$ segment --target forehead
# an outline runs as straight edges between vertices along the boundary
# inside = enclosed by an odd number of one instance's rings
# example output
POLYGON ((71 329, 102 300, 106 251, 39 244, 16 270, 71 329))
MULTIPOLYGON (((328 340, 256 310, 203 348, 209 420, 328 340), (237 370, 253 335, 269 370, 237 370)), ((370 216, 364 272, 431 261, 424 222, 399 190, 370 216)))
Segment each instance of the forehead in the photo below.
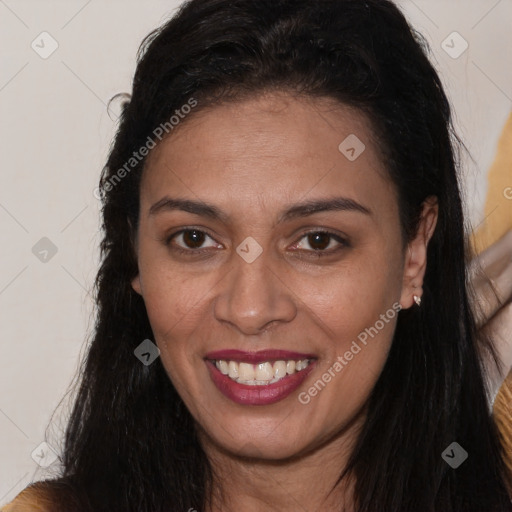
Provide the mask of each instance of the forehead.
POLYGON ((178 193, 185 196, 243 198, 265 197, 270 201, 274 198, 328 192, 334 189, 360 199, 372 194, 377 196, 391 192, 389 180, 368 119, 359 111, 326 98, 295 97, 285 93, 267 93, 244 101, 224 103, 195 112, 183 120, 179 129, 173 132, 153 149, 146 162, 142 184, 142 202, 157 200, 164 193, 178 193))

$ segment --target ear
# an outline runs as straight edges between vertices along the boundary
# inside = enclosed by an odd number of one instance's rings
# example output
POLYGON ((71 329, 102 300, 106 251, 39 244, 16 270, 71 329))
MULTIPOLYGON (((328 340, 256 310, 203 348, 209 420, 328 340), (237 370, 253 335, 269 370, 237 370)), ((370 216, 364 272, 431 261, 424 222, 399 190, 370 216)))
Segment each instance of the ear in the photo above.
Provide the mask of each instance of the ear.
POLYGON ((409 242, 406 251, 403 274, 402 291, 400 302, 403 309, 410 308, 414 303, 414 295, 421 297, 423 293, 422 287, 427 263, 427 249, 428 243, 434 232, 438 217, 438 204, 436 196, 429 196, 423 203, 418 229, 414 239, 409 242))
MULTIPOLYGON (((128 221, 130 232, 130 240, 136 259, 138 259, 137 255, 138 249, 138 238, 135 230, 132 223, 128 217, 128 221)), ((131 285, 135 292, 142 296, 142 287, 140 277, 140 272, 131 280, 131 285)))
POLYGON ((140 279, 140 274, 138 274, 132 279, 131 284, 132 288, 140 295, 142 295, 142 289, 140 279))

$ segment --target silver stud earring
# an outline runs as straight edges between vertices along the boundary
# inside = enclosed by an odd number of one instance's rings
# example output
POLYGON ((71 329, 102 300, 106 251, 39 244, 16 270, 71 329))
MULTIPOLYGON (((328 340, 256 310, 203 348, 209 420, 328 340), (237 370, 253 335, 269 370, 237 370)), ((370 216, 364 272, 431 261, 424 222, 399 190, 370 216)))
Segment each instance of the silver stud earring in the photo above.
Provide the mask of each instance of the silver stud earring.
POLYGON ((413 298, 416 304, 419 306, 421 305, 421 297, 417 296, 418 295, 413 295, 413 298))

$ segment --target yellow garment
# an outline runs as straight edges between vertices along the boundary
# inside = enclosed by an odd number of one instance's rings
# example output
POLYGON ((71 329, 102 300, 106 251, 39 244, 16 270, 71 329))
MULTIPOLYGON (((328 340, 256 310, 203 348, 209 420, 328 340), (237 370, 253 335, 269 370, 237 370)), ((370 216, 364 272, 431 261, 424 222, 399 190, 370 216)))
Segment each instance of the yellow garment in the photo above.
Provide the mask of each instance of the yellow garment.
POLYGON ((479 225, 472 238, 472 242, 478 254, 501 238, 508 230, 512 229, 512 112, 508 118, 498 142, 496 155, 493 163, 488 173, 488 189, 485 207, 484 222, 479 225))
POLYGON ((13 501, 3 507, 0 512, 53 512, 53 501, 50 494, 41 481, 26 488, 17 495, 13 501))
POLYGON ((505 461, 509 474, 508 486, 509 492, 512 498, 512 373, 511 371, 503 383, 495 399, 493 413, 495 421, 502 437, 502 444, 505 457, 505 461))

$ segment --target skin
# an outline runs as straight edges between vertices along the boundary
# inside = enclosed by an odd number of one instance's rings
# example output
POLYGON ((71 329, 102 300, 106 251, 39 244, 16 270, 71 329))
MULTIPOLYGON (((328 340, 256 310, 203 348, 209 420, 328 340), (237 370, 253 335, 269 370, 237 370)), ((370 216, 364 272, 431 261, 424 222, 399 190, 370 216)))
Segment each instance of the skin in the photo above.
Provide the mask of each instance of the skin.
POLYGON ((396 322, 396 315, 306 406, 298 401, 299 393, 306 390, 344 354, 362 331, 371 326, 397 302, 404 308, 414 307, 413 294, 420 296, 426 265, 426 248, 438 218, 436 201, 426 202, 417 236, 404 249, 401 239, 396 192, 386 173, 368 121, 361 113, 326 99, 297 98, 285 93, 272 92, 236 103, 218 105, 191 115, 150 153, 141 183, 139 223, 136 242, 139 271, 131 286, 143 296, 163 366, 199 426, 200 440, 216 472, 210 512, 233 510, 328 510, 343 501, 351 510, 351 481, 328 494, 343 468, 365 416, 365 404, 387 358, 396 322), (316 354, 318 366, 295 392, 277 403, 263 406, 238 405, 227 398, 212 383, 204 359, 207 352, 230 348, 251 351, 273 348, 316 354), (298 202, 341 196, 349 198, 370 210, 370 215, 355 211, 325 211, 278 223, 279 213, 298 202), (180 210, 162 210, 152 215, 148 210, 165 196, 205 201, 221 209, 229 218, 218 220, 180 210), (349 134, 355 134, 367 147, 355 161, 349 161, 337 148, 349 134), (235 250, 250 235, 264 250, 256 260, 248 264, 235 250), (327 230, 349 241, 346 246, 334 238, 316 239, 304 233, 327 230), (165 244, 172 234, 185 228, 205 231, 204 239, 178 235, 165 244), (206 251, 203 255, 191 255, 196 246, 206 251), (318 246, 329 256, 318 257, 318 246), (190 251, 185 255, 175 251, 179 248, 190 251))

